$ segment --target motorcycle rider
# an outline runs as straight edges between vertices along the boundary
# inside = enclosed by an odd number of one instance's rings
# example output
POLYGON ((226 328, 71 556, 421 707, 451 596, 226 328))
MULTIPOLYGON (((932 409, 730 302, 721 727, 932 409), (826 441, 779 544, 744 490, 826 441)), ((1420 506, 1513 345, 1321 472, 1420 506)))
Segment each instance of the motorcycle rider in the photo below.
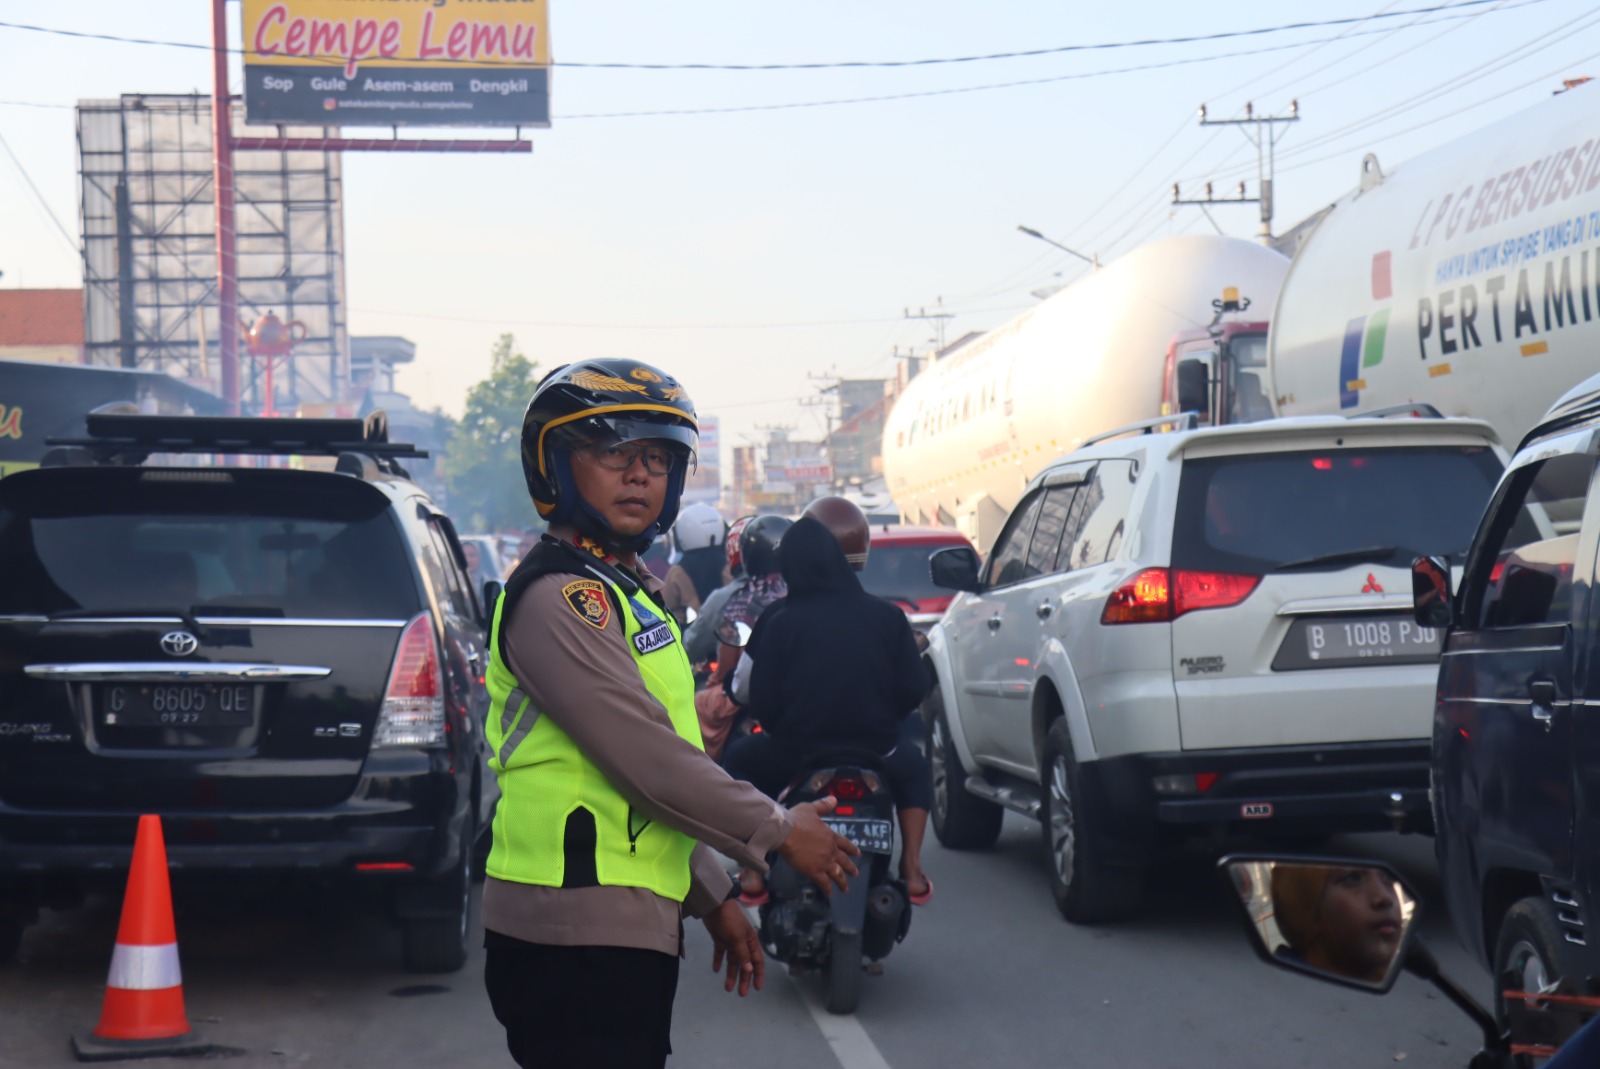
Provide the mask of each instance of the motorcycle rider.
POLYGON ((723 609, 729 599, 745 587, 747 581, 743 567, 740 539, 743 530, 754 517, 746 516, 737 519, 728 528, 725 538, 725 582, 704 600, 697 616, 684 633, 685 652, 696 665, 714 660, 718 651, 716 630, 723 609))
POLYGON ((713 969, 729 962, 725 990, 760 988, 764 961, 758 938, 728 893, 732 886, 711 848, 756 866, 775 848, 827 891, 857 872, 849 857, 859 851, 821 822, 832 801, 785 810, 720 770, 701 750, 691 673, 676 626, 660 601, 660 584, 640 565, 640 555, 672 522, 697 442, 696 415, 683 387, 660 370, 633 360, 601 358, 558 368, 541 381, 523 419, 522 461, 529 494, 551 529, 523 558, 494 610, 486 681, 492 703, 484 727, 500 789, 483 898, 486 987, 512 1056, 521 1065, 587 1065, 658 1069, 667 1059, 684 915, 704 918, 714 944, 713 969))
MULTIPOLYGON (((724 764, 730 773, 776 797, 811 755, 844 747, 870 751, 881 759, 885 778, 895 798, 902 834, 901 875, 913 904, 927 904, 933 888, 920 863, 932 793, 931 769, 907 724, 928 691, 928 679, 904 611, 864 591, 855 573, 865 565, 871 534, 864 514, 848 499, 833 497, 815 501, 784 536, 778 552, 789 595, 768 609, 757 622, 744 651, 748 663, 748 705, 763 729, 730 745, 724 764)), ((747 873, 743 881, 747 897, 759 895, 760 880, 747 873)))
POLYGON ((720 585, 724 559, 723 542, 726 526, 720 513, 710 504, 693 503, 682 510, 672 528, 672 539, 682 558, 670 567, 664 581, 663 593, 668 610, 672 612, 682 628, 688 624, 688 610, 701 611, 704 602, 720 585))

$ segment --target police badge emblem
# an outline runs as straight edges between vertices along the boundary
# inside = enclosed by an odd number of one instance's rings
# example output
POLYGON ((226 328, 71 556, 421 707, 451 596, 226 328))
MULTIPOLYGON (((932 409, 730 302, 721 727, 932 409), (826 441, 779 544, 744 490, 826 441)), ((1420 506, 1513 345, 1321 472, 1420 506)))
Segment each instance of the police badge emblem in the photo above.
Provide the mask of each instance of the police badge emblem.
POLYGON ((562 587, 562 595, 575 613, 587 623, 596 628, 603 630, 608 624, 611 610, 609 601, 601 583, 591 580, 577 580, 562 587))

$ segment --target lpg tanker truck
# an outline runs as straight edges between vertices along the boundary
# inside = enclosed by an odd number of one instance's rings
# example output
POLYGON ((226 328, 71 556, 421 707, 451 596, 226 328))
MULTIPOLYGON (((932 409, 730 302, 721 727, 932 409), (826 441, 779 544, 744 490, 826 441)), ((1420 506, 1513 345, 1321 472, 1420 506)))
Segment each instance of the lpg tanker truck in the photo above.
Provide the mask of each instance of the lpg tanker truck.
POLYGON ((1416 404, 1487 420, 1512 447, 1557 397, 1600 366, 1600 86, 1583 85, 1383 173, 1375 157, 1363 160, 1358 188, 1331 205, 1290 262, 1268 250, 1224 237, 1173 238, 1136 250, 938 362, 911 383, 888 417, 883 470, 897 505, 909 518, 958 526, 985 551, 1032 474, 1091 435, 1139 420, 1191 409, 1219 424, 1275 416, 1353 413, 1416 404), (1251 307, 1219 318, 1211 310, 1225 287, 1235 287, 1251 307), (1270 309, 1270 324, 1245 321, 1270 309))

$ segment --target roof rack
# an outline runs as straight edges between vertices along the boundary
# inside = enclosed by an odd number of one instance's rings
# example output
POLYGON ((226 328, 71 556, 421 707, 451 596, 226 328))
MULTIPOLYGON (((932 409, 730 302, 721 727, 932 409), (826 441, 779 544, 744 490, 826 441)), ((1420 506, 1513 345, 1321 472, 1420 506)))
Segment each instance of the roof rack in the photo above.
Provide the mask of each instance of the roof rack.
POLYGON ((1170 415, 1151 418, 1133 423, 1092 436, 1081 443, 1079 448, 1085 447, 1128 434, 1139 432, 1145 434, 1154 433, 1157 428, 1171 427, 1177 430, 1192 430, 1198 427, 1199 412, 1191 410, 1170 415))
POLYGON ((140 415, 92 412, 85 416, 87 438, 46 438, 46 445, 65 448, 44 458, 45 464, 64 463, 139 464, 152 453, 302 456, 338 456, 349 453, 365 454, 377 460, 380 467, 404 474, 398 464, 384 463, 399 458, 425 458, 430 454, 409 443, 389 443, 387 415, 379 409, 364 419, 319 419, 140 415))
POLYGON ((1389 418, 1402 417, 1438 419, 1446 418, 1438 408, 1428 403, 1414 403, 1410 404, 1394 405, 1349 414, 1346 418, 1350 419, 1363 418, 1389 418))
POLYGON ((1551 417, 1533 427, 1517 445, 1518 453, 1535 440, 1571 429, 1600 417, 1600 393, 1584 397, 1576 398, 1551 417))

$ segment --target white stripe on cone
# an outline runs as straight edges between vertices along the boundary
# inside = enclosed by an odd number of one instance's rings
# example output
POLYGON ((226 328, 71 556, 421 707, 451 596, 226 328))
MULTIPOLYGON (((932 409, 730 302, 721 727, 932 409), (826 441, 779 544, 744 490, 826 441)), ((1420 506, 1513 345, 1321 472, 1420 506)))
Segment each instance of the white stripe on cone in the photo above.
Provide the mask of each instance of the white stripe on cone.
POLYGON ((107 986, 128 990, 160 990, 179 986, 182 982, 177 943, 153 946, 118 944, 114 948, 107 986))

